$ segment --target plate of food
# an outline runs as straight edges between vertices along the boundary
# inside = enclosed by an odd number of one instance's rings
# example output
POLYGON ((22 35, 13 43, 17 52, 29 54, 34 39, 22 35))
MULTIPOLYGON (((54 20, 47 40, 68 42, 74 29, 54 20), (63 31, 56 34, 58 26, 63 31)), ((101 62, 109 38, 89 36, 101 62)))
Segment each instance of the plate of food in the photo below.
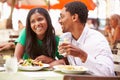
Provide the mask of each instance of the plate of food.
POLYGON ((40 70, 44 68, 45 67, 49 67, 49 64, 43 64, 40 60, 39 62, 35 62, 35 61, 31 59, 27 59, 23 61, 24 62, 18 65, 18 69, 21 70, 31 71, 40 70))
POLYGON ((60 71, 64 73, 76 73, 74 74, 80 73, 84 73, 88 71, 88 68, 87 68, 83 66, 79 66, 67 65, 57 65, 59 66, 54 66, 55 71, 60 71))
POLYGON ((53 66, 55 72, 56 71, 61 71, 62 68, 63 70, 64 65, 55 65, 57 66, 53 66))

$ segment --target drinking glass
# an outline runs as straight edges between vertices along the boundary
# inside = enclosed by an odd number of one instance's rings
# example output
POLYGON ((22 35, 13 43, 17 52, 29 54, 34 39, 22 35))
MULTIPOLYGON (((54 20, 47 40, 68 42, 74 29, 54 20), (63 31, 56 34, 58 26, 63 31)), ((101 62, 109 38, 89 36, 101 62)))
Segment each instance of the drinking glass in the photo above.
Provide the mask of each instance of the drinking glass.
MULTIPOLYGON (((64 33, 61 37, 60 35, 59 45, 61 45, 63 43, 71 43, 72 36, 70 32, 66 32, 68 33, 64 33)), ((64 56, 67 56, 67 54, 63 48, 62 52, 59 51, 60 54, 64 56)))
POLYGON ((18 65, 17 58, 16 57, 12 57, 7 59, 6 59, 4 67, 5 67, 5 71, 9 73, 16 73, 18 69, 18 65))

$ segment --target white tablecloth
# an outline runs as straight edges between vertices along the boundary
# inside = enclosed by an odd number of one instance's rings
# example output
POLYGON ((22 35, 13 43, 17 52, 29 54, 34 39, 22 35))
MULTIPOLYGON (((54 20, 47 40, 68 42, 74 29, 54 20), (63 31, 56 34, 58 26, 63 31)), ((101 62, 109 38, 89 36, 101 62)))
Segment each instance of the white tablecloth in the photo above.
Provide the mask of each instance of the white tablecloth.
POLYGON ((10 73, 12 74, 4 72, 0 72, 0 80, 63 80, 64 75, 53 71, 39 71, 35 72, 24 72, 10 73))

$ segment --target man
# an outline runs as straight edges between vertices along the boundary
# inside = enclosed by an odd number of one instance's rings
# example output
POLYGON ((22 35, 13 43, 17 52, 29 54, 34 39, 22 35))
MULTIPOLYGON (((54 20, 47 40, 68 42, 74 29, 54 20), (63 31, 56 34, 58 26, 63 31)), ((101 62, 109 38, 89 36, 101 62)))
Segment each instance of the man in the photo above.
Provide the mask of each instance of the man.
POLYGON ((104 36, 100 33, 92 29, 88 28, 88 26, 85 26, 87 18, 88 18, 88 10, 84 3, 77 1, 73 1, 75 2, 71 2, 65 5, 60 14, 60 18, 59 23, 61 24, 63 33, 67 32, 71 32, 72 36, 71 41, 71 43, 64 43, 59 46, 59 52, 61 53, 65 52, 67 53, 67 57, 69 64, 74 65, 81 65, 86 67, 94 74, 100 76, 114 76, 114 66, 112 58, 112 54, 108 43, 104 36))

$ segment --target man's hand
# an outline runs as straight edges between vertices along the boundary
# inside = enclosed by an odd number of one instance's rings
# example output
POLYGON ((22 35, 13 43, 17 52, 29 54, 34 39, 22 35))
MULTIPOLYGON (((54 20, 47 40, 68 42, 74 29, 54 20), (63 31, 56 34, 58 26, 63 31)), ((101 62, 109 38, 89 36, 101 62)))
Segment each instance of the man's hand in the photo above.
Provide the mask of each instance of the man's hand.
POLYGON ((61 44, 58 48, 58 50, 62 52, 63 49, 67 54, 67 55, 71 55, 75 57, 79 57, 82 61, 83 62, 85 62, 87 58, 87 53, 85 52, 81 49, 76 46, 72 45, 74 44, 68 43, 65 43, 61 44))

